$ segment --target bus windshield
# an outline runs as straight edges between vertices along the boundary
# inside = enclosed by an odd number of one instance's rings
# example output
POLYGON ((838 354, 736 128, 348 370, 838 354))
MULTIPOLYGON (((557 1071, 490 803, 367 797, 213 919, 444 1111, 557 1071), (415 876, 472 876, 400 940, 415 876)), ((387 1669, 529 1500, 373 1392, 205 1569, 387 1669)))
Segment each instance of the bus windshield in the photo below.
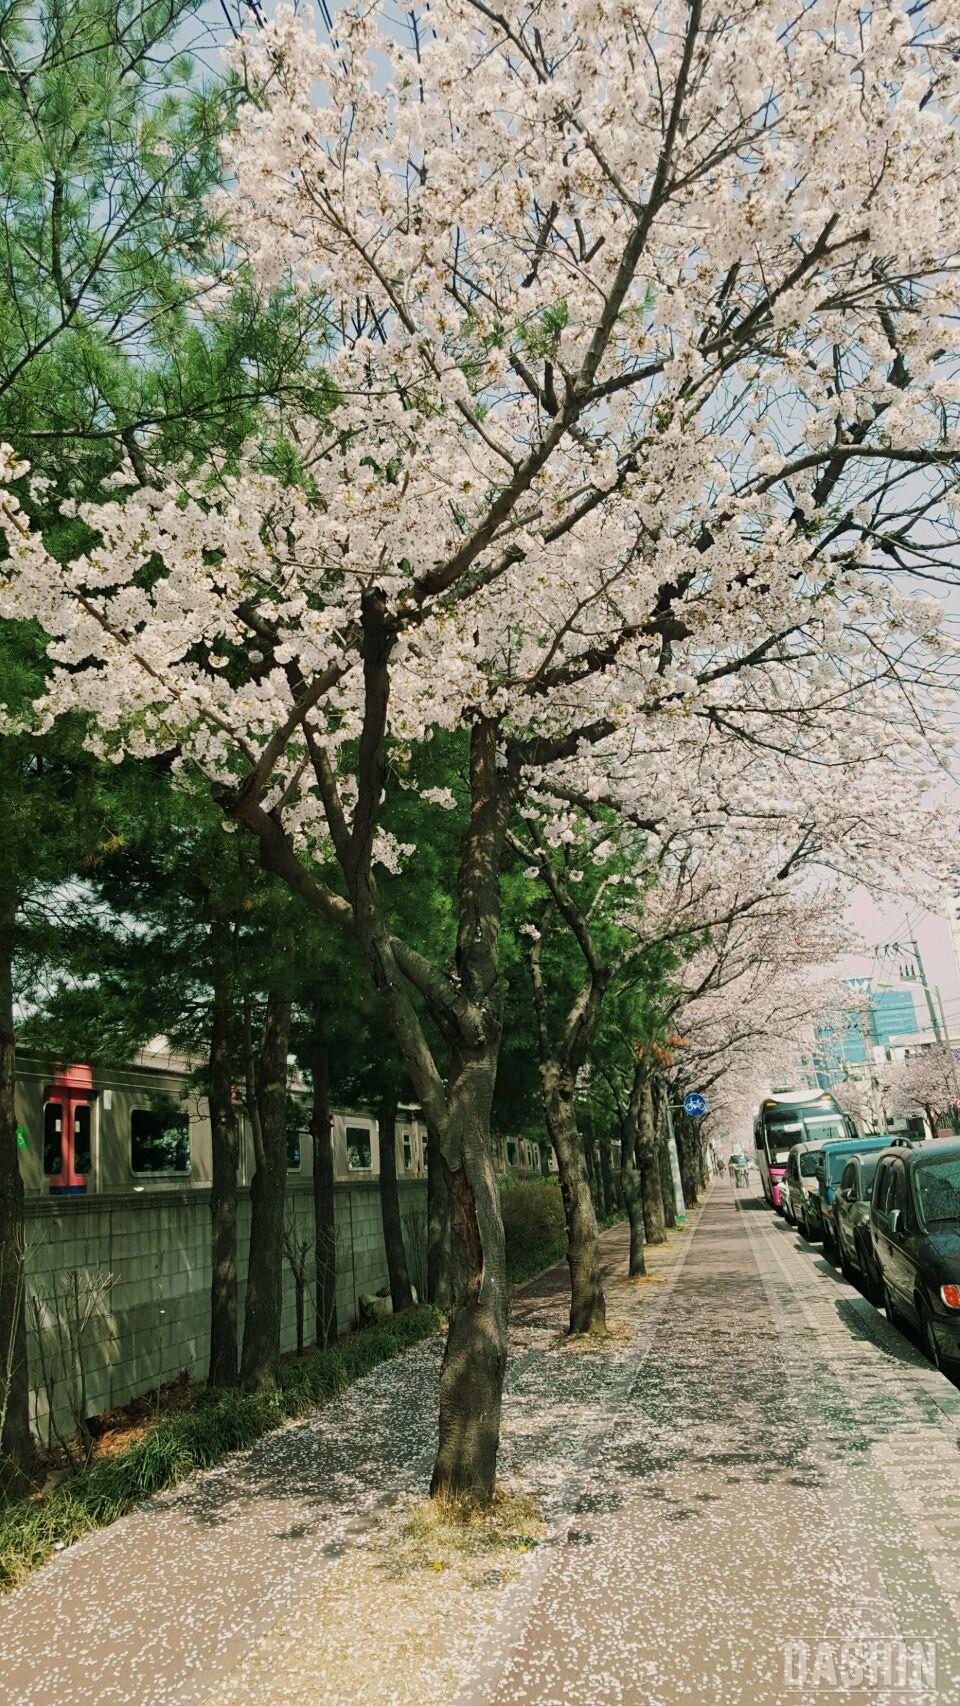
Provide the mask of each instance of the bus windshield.
POLYGON ((850 1133, 840 1113, 816 1107, 807 1108, 783 1106, 763 1111, 763 1124, 769 1165, 785 1166, 790 1149, 795 1143, 811 1141, 823 1144, 849 1138, 850 1133))

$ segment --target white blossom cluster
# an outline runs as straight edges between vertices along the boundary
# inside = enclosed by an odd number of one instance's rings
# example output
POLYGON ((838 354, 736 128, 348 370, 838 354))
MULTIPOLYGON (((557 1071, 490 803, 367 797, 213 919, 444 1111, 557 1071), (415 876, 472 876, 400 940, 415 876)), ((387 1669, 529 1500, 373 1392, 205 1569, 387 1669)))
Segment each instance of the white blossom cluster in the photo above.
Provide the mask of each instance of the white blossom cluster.
MULTIPOLYGON (((577 842, 585 802, 603 801, 654 838, 639 884, 645 928, 723 913, 756 868, 768 883, 810 852, 838 871, 869 861, 906 874, 918 836, 931 854, 923 787, 948 764, 955 649, 936 590, 952 570, 960 514, 954 467, 960 446, 960 73, 954 5, 780 0, 587 0, 575 10, 549 0, 515 19, 462 0, 438 0, 417 49, 398 40, 384 5, 345 8, 329 45, 286 6, 235 50, 253 98, 228 144, 222 214, 259 284, 317 290, 328 300, 327 415, 283 424, 300 455, 300 481, 281 480, 252 444, 239 471, 191 464, 142 486, 124 465, 99 502, 77 506, 88 548, 61 564, 29 522, 29 472, 12 447, 0 457, 0 514, 9 552, 0 572, 0 616, 36 619, 50 636, 51 675, 36 711, 43 727, 75 710, 89 714, 91 746, 107 758, 173 749, 217 784, 252 776, 300 850, 323 849, 331 821, 309 765, 318 742, 329 757, 348 816, 357 791, 342 755, 365 727, 364 601, 377 592, 389 627, 387 733, 409 745, 482 716, 498 719, 504 753, 511 742, 552 845, 577 842), (724 872, 715 894, 696 886, 712 860, 724 872)), ((395 868, 410 854, 380 832, 375 855, 395 868)))

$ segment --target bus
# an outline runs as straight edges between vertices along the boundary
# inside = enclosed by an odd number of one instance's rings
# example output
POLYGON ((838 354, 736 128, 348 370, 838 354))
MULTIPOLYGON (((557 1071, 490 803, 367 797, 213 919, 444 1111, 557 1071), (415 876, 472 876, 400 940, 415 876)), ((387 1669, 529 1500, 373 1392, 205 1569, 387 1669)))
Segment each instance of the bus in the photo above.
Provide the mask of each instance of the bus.
POLYGON ((854 1120, 843 1113, 829 1091, 785 1090, 772 1091, 763 1101, 754 1122, 754 1142, 764 1195, 772 1207, 779 1208, 779 1189, 790 1148, 798 1142, 827 1142, 858 1138, 860 1134, 854 1120))

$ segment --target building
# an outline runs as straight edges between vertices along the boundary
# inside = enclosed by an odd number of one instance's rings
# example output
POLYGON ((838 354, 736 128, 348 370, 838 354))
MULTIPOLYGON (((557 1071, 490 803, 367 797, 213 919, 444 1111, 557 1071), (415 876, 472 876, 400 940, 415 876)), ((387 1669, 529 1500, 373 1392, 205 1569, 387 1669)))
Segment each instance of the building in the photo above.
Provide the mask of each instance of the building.
POLYGON ((884 1055, 893 1047, 902 1048, 905 1042, 922 1034, 910 989, 874 986, 865 979, 847 980, 852 999, 850 1007, 840 1006, 817 1027, 814 1057, 818 1085, 826 1090, 852 1076, 877 1058, 876 1051, 884 1055))

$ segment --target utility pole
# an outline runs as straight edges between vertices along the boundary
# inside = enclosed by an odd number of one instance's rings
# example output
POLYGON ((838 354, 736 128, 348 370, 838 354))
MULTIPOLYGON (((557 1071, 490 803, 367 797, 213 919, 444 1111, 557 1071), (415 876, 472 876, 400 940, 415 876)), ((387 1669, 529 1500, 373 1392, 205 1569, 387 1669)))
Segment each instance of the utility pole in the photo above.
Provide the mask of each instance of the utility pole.
POLYGON ((949 1032, 945 1015, 941 991, 937 986, 935 991, 942 1023, 944 1044, 950 1076, 953 1085, 954 1097, 954 1104, 951 1110, 951 1123, 956 1133, 958 1129, 958 1112, 960 1112, 960 1078, 955 1054, 951 1046, 949 1032))
MULTIPOLYGON (((901 982, 919 982, 923 990, 934 1040, 941 1044, 946 1040, 934 1002, 920 949, 912 930, 907 922, 908 942, 889 942, 881 955, 884 960, 888 954, 903 955, 911 961, 912 965, 901 965, 896 968, 901 982)), ((881 950, 875 950, 875 954, 880 957, 881 950)))
POLYGON ((919 980, 923 989, 935 1039, 939 1044, 945 1044, 947 1039, 945 1031, 941 1031, 936 1010, 919 947, 915 937, 911 930, 910 937, 910 946, 918 970, 919 980))
POLYGON ((949 1047, 949 1032, 947 1024, 942 996, 940 989, 936 986, 935 991, 936 1000, 940 1016, 944 1043, 949 1047))
POLYGON ((960 1079, 958 1079, 957 1064, 952 1050, 940 990, 936 989, 936 1004, 928 981, 922 955, 914 933, 907 922, 909 944, 891 943, 888 951, 910 955, 916 970, 900 969, 904 981, 919 981, 924 993, 932 1031, 935 1042, 946 1051, 948 1069, 954 1088, 954 1104, 951 1110, 951 1120, 954 1130, 958 1131, 958 1109, 960 1105, 960 1079))

